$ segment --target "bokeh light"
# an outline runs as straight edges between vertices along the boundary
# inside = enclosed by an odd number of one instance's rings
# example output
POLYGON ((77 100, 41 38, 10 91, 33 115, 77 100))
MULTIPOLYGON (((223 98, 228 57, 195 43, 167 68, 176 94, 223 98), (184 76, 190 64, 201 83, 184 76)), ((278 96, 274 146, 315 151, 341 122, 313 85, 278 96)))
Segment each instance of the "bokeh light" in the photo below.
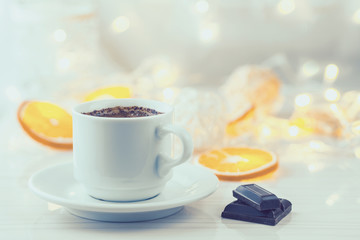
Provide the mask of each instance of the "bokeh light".
POLYGON ((217 39, 218 33, 218 28, 217 24, 208 24, 205 26, 200 28, 200 39, 204 42, 211 42, 217 39))
POLYGON ((66 40, 67 36, 66 32, 62 29, 58 29, 54 31, 53 36, 54 40, 57 42, 64 42, 66 40))
POLYGON ((305 94, 300 94, 296 96, 295 101, 296 106, 301 107, 305 107, 309 105, 311 103, 312 99, 310 94, 309 94, 303 93, 305 94))
POLYGON ((290 14, 291 13, 295 10, 295 2, 292 0, 282 0, 278 3, 277 8, 278 10, 281 14, 286 15, 290 14))
POLYGON ((352 18, 353 22, 357 24, 360 24, 360 9, 359 9, 353 14, 352 18))
POLYGON ((337 65, 333 64, 330 64, 326 66, 324 73, 324 81, 328 83, 332 83, 337 79, 339 72, 339 67, 337 65))
POLYGON ((337 89, 333 88, 329 88, 325 90, 324 97, 327 101, 334 102, 338 101, 339 100, 341 95, 340 96, 340 92, 337 89))
POLYGON ((201 1, 197 1, 195 4, 195 8, 197 12, 198 11, 200 13, 204 13, 208 12, 209 8, 209 4, 208 2, 204 0, 199 0, 201 1))
POLYGON ((290 136, 295 137, 299 134, 299 127, 297 126, 291 126, 288 128, 288 132, 290 136))
POLYGON ((306 62, 302 65, 302 73, 307 77, 311 77, 315 75, 319 72, 320 68, 318 63, 314 61, 310 60, 306 62))
POLYGON ((127 31, 130 26, 130 21, 127 17, 123 16, 118 16, 120 17, 115 18, 112 23, 112 28, 113 32, 117 33, 121 33, 127 31))
POLYGON ((264 137, 268 137, 272 135, 272 131, 270 127, 265 125, 263 125, 260 130, 260 135, 264 137))

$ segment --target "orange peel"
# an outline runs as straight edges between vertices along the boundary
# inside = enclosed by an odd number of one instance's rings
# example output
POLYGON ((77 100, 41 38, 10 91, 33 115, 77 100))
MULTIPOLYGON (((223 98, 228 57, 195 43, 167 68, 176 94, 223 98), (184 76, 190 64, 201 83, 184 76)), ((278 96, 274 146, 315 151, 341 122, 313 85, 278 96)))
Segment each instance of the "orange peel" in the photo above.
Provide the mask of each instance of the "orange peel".
POLYGON ((73 146, 72 141, 72 117, 67 111, 60 107, 56 105, 49 102, 33 101, 24 101, 19 107, 17 113, 17 118, 21 126, 28 135, 36 141, 45 145, 58 149, 70 150, 73 146))

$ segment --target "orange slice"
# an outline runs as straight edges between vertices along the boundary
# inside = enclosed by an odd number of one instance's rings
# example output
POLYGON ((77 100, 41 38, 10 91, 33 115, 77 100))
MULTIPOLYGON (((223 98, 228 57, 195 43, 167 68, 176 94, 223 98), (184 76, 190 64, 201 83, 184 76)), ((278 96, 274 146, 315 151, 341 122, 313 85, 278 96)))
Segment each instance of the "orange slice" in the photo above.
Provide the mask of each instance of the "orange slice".
POLYGON ((251 106, 244 114, 235 120, 231 122, 228 123, 226 127, 226 132, 229 136, 233 137, 241 135, 241 134, 250 131, 248 130, 253 128, 252 125, 253 120, 255 117, 255 107, 253 106, 251 106))
POLYGON ((113 87, 108 87, 99 89, 94 91, 90 93, 85 96, 84 101, 89 101, 101 99, 121 98, 130 98, 131 96, 131 90, 129 87, 121 86, 111 86, 113 87))
POLYGON ((269 173, 273 171, 277 168, 278 162, 277 157, 272 153, 264 150, 252 148, 244 147, 232 147, 230 148, 225 148, 213 150, 202 154, 197 158, 197 163, 213 171, 220 179, 225 180, 238 180, 252 178, 261 176, 269 173))
POLYGON ((62 108, 54 104, 48 102, 32 101, 25 101, 20 105, 18 109, 17 116, 19 122, 22 127, 29 136, 38 142, 48 146, 60 149, 72 149, 72 118, 70 114, 62 108))

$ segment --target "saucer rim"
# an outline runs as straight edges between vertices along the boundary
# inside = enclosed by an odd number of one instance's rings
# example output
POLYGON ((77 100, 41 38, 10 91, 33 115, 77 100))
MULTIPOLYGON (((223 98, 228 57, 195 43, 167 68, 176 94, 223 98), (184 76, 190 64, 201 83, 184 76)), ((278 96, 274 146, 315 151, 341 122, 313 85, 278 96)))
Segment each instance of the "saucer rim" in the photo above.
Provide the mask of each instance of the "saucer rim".
MULTIPOLYGON (((205 198, 215 192, 219 184, 218 178, 210 171, 199 166, 194 165, 190 163, 185 163, 183 164, 202 172, 206 177, 206 190, 199 190, 197 194, 194 196, 181 197, 170 201, 154 202, 139 201, 134 204, 134 202, 102 202, 102 201, 91 203, 82 203, 62 197, 61 197, 45 192, 37 187, 35 183, 35 179, 45 172, 49 171, 56 168, 61 168, 72 167, 72 160, 47 167, 36 172, 31 176, 28 183, 30 190, 34 192, 39 197, 44 200, 57 204, 66 208, 70 208, 84 211, 116 213, 147 212, 155 211, 179 207, 205 198)), ((80 184, 74 180, 74 184, 80 184)), ((173 174, 177 174, 175 170, 173 174)))
POLYGON ((112 222, 121 223, 150 221, 167 217, 174 215, 183 210, 184 206, 180 206, 173 208, 168 208, 159 210, 144 212, 124 212, 120 213, 98 212, 86 211, 77 209, 69 208, 65 208, 69 213, 75 216, 85 219, 98 221, 105 222, 112 222), (140 214, 142 215, 135 215, 140 214))

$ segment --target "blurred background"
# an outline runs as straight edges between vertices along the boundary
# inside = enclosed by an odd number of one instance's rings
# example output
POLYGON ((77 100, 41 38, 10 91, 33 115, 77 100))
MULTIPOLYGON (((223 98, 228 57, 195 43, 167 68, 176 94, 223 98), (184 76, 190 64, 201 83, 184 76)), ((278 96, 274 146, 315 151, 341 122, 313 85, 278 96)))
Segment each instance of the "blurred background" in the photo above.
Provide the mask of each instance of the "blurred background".
MULTIPOLYGON (((280 116, 288 117, 292 114, 296 97, 300 95, 305 101, 322 97, 327 88, 333 89, 330 101, 337 101, 346 93, 352 91, 353 95, 348 102, 358 98, 354 91, 360 89, 360 0, 270 0, 256 1, 234 0, 154 0, 150 1, 140 0, 122 1, 72 0, 2 0, 0 4, 0 27, 1 31, 0 46, 0 100, 2 129, 9 137, 12 131, 7 126, 16 122, 16 110, 21 102, 28 99, 54 102, 68 110, 75 104, 81 101, 83 95, 97 88, 114 85, 130 86, 135 96, 156 98, 168 100, 175 97, 176 92, 185 88, 197 89, 216 89, 223 85, 236 70, 246 65, 252 65, 269 68, 276 73, 281 83, 281 94, 282 101, 280 116)), ((355 122, 354 117, 349 122, 355 122)))

